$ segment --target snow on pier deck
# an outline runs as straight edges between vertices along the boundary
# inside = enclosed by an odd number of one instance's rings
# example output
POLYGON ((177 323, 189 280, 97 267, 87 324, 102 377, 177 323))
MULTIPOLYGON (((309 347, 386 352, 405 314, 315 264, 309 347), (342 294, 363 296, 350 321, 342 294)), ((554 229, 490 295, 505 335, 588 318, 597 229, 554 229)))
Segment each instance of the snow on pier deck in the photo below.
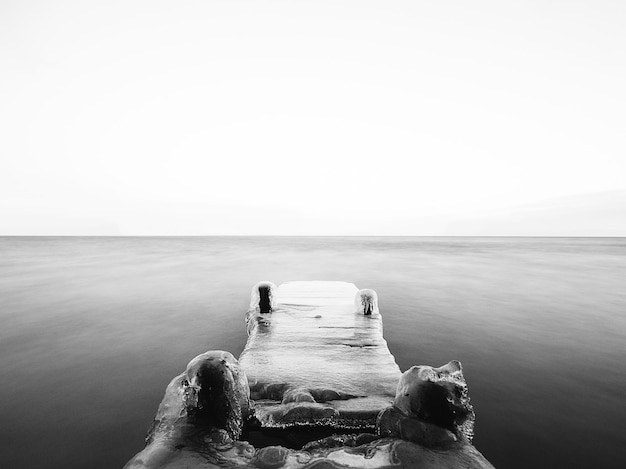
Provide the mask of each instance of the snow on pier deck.
POLYGON ((378 411, 392 404, 401 373, 382 335, 382 319, 376 306, 371 315, 365 315, 354 303, 359 290, 354 284, 343 282, 290 282, 281 285, 274 293, 274 306, 271 312, 263 313, 257 308, 247 314, 249 339, 239 361, 247 376, 256 409, 256 416, 264 427, 285 427, 303 425, 329 425, 348 428, 373 428, 378 411))

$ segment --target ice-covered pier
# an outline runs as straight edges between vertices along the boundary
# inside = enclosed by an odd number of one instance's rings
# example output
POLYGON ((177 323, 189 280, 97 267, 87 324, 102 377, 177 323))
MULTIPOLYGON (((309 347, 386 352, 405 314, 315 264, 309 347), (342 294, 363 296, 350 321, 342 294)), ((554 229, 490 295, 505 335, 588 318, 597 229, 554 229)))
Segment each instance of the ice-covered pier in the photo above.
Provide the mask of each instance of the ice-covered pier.
MULTIPOLYGON (((288 282, 277 288, 271 284, 260 284, 262 294, 271 296, 272 312, 262 312, 258 305, 260 301, 254 301, 247 316, 249 339, 239 361, 248 379, 257 419, 266 427, 280 427, 319 424, 350 428, 374 428, 378 412, 392 403, 401 372, 389 350, 382 333, 382 322, 375 295, 371 290, 360 292, 352 283, 338 282, 288 282)), ((255 291, 251 296, 256 300, 255 291)))
POLYGON ((146 441, 146 448, 129 461, 125 468, 335 468, 492 468, 491 464, 472 446, 474 416, 460 362, 452 361, 441 367, 415 366, 402 373, 390 352, 382 333, 382 321, 376 293, 345 282, 290 282, 277 287, 269 282, 261 282, 253 288, 250 307, 246 315, 248 342, 238 362, 229 352, 211 351, 193 358, 183 373, 173 379, 167 388, 146 441))

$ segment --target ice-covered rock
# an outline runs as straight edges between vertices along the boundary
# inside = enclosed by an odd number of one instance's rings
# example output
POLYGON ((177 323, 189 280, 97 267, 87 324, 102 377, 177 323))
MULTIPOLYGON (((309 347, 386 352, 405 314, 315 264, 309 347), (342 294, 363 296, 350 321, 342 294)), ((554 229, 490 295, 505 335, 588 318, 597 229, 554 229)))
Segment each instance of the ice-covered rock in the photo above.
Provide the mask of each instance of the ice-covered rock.
MULTIPOLYGON (((252 417, 252 403, 249 397, 249 389, 246 376, 240 368, 238 362, 230 353, 222 351, 210 351, 196 357, 190 361, 185 371, 173 379, 168 386, 146 439, 147 445, 145 449, 134 457, 125 467, 130 468, 154 468, 169 467, 165 464, 181 447, 192 448, 193 457, 205 454, 208 447, 215 448, 230 444, 241 436, 245 421, 252 417)), ((241 447, 244 454, 248 449, 241 447)))
POLYGON ((437 369, 429 366, 413 366, 403 374, 399 381, 393 406, 386 409, 378 416, 377 431, 381 436, 390 436, 412 441, 430 447, 440 446, 455 441, 472 442, 475 416, 470 400, 466 382, 463 376, 461 362, 452 361, 437 369))

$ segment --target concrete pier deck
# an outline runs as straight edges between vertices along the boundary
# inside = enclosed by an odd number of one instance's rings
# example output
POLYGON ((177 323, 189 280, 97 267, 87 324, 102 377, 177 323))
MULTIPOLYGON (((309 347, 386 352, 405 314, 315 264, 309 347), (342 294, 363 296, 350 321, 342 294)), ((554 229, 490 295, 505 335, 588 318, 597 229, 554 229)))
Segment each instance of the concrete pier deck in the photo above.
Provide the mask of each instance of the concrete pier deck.
POLYGON ((255 415, 264 427, 285 427, 303 425, 329 425, 347 428, 373 428, 378 413, 393 402, 401 372, 388 348, 382 332, 382 318, 375 303, 366 315, 359 303, 359 291, 353 283, 320 281, 310 282, 287 282, 272 290, 272 312, 261 312, 260 308, 251 309, 247 315, 249 339, 239 361, 248 378, 252 398, 255 402, 255 415))

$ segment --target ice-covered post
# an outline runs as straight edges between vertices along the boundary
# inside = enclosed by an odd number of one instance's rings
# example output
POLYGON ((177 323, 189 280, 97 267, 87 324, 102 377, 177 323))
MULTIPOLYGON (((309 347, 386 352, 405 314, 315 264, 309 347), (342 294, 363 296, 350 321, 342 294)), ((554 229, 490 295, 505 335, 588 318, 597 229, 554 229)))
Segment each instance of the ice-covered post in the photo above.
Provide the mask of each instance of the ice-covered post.
POLYGON ((250 311, 256 311, 262 313, 269 313, 276 308, 276 291, 277 287, 274 283, 266 281, 261 281, 254 286, 251 293, 250 311))
POLYGON ((357 311, 365 315, 379 314, 378 304, 378 300, 377 295, 375 291, 371 289, 362 289, 357 292, 355 299, 355 303, 357 311))

